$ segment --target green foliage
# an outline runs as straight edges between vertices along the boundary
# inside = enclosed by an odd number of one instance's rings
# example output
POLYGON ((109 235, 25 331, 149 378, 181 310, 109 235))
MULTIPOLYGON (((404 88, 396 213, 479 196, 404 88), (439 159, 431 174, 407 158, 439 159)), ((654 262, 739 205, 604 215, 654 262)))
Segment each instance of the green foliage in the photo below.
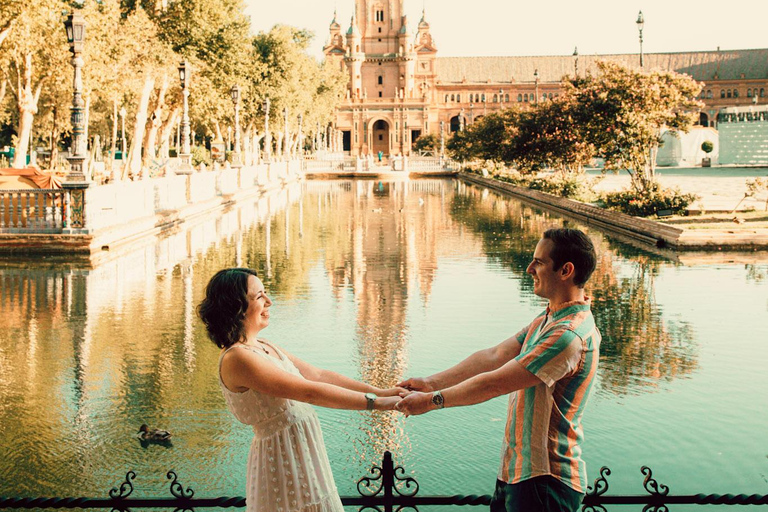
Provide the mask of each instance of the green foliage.
POLYGON ((486 169, 494 179, 520 187, 536 190, 558 196, 581 201, 591 201, 594 197, 593 187, 602 177, 594 179, 588 179, 584 173, 563 173, 541 174, 522 173, 516 170, 490 167, 481 169, 473 168, 466 169, 467 172, 483 175, 482 169, 486 169))
POLYGON ((598 155, 605 159, 607 169, 626 170, 630 173, 633 189, 639 193, 650 192, 655 181, 655 160, 662 128, 686 131, 695 123, 697 110, 704 105, 696 99, 702 85, 688 76, 670 72, 647 72, 608 62, 598 62, 598 76, 590 75, 564 82, 564 96, 573 102, 573 115, 584 139, 593 145, 598 155))
POLYGON ((191 148, 191 155, 192 165, 196 167, 203 163, 207 166, 212 165, 212 161, 210 151, 203 146, 196 145, 191 148))
POLYGON ((428 134, 422 135, 413 143, 413 150, 419 153, 429 152, 433 152, 439 151, 440 142, 439 135, 435 134, 428 134))
POLYGON ((662 187, 655 181, 644 192, 640 193, 633 189, 604 193, 601 198, 602 203, 607 207, 633 216, 646 217, 656 215, 659 210, 669 210, 674 214, 682 214, 688 206, 699 198, 696 194, 682 194, 678 188, 671 189, 662 187))
POLYGON ((701 147, 702 151, 703 151, 708 154, 712 152, 714 149, 714 145, 711 141, 707 140, 706 139, 703 143, 702 141, 701 147))

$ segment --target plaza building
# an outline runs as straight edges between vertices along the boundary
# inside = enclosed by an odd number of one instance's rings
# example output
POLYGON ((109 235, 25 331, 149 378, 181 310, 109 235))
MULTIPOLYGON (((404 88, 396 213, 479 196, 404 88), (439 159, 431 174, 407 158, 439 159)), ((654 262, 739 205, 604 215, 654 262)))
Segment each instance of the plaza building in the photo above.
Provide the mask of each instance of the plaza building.
MULTIPOLYGON (((355 10, 348 28, 344 30, 334 16, 324 52, 326 59, 349 74, 349 84, 346 97, 336 111, 335 127, 340 133, 345 151, 352 155, 408 155, 415 140, 422 135, 454 132, 492 112, 515 105, 527 105, 548 100, 559 95, 563 77, 597 72, 596 63, 601 60, 614 61, 633 67, 640 67, 640 54, 585 55, 547 56, 475 57, 438 57, 438 48, 424 14, 413 32, 404 13, 403 0, 355 0, 355 10)), ((644 69, 671 71, 688 74, 705 85, 700 97, 705 106, 699 113, 699 125, 717 128, 718 114, 732 107, 752 107, 768 103, 768 49, 718 50, 713 51, 643 54, 644 69)))

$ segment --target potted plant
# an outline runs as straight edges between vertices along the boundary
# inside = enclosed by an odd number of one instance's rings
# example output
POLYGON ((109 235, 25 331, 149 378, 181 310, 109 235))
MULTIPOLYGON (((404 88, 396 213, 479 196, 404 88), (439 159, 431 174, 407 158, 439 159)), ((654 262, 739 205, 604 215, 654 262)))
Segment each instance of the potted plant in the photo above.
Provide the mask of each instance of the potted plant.
POLYGON ((710 140, 705 140, 701 145, 701 149, 705 152, 707 156, 702 159, 702 167, 711 167, 711 159, 709 155, 714 149, 714 145, 710 140))

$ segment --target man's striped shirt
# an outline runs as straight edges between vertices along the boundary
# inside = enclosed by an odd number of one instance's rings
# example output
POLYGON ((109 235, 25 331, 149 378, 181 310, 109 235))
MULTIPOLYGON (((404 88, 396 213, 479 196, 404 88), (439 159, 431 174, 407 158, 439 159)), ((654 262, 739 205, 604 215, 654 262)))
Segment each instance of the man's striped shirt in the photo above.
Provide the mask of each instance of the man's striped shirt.
POLYGON ((601 336, 595 325, 588 299, 567 303, 554 310, 548 308, 515 336, 523 347, 516 359, 521 365, 540 379, 543 383, 512 393, 510 397, 499 479, 511 484, 544 475, 552 475, 578 492, 586 492, 586 466, 580 455, 583 436, 581 421, 584 408, 591 390, 598 364, 601 336))

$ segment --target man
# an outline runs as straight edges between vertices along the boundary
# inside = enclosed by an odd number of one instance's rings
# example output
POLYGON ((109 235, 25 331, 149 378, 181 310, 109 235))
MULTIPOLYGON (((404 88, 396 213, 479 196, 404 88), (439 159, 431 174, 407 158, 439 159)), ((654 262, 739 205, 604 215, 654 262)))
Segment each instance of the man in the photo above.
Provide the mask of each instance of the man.
POLYGON ((417 415, 436 409, 476 404, 511 392, 501 462, 496 489, 491 504, 491 512, 571 512, 578 508, 587 485, 585 464, 581 457, 582 428, 581 417, 596 373, 601 337, 590 310, 590 299, 584 293, 584 286, 595 268, 596 258, 593 244, 585 234, 576 229, 552 229, 545 232, 535 249, 532 261, 526 271, 533 279, 535 294, 549 300, 548 308, 517 334, 494 347, 476 352, 452 368, 425 378, 410 378, 397 385, 411 390, 395 408, 408 415, 417 415))

